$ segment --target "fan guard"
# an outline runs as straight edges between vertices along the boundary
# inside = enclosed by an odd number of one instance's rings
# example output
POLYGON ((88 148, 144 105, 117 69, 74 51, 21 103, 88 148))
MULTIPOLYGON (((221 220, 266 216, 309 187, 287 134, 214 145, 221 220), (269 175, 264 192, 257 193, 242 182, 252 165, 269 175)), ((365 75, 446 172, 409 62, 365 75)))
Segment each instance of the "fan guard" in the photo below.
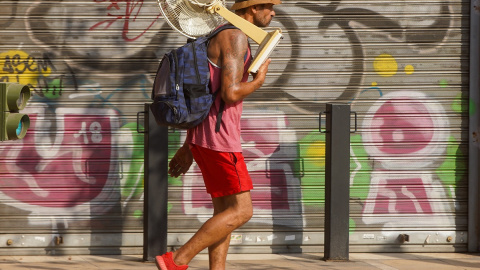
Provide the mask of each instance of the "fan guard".
POLYGON ((225 19, 217 13, 212 13, 205 11, 208 7, 219 2, 225 7, 225 0, 157 0, 161 11, 164 17, 171 27, 189 38, 196 38, 207 34, 220 25, 226 23, 225 19))

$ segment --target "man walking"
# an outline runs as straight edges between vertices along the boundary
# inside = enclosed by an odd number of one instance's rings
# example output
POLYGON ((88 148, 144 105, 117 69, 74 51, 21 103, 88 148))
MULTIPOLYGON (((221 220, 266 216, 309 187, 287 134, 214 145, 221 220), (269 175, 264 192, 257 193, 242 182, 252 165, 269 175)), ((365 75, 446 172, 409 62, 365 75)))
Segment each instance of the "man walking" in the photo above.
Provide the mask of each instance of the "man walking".
MULTIPOLYGON (((240 137, 240 120, 242 112, 244 99, 263 85, 270 62, 269 58, 253 76, 253 80, 248 81, 249 75, 247 71, 252 59, 247 37, 244 33, 237 29, 228 29, 222 31, 212 38, 208 46, 209 67, 211 74, 211 88, 213 92, 219 91, 220 98, 216 99, 206 119, 199 125, 187 131, 187 136, 184 144, 176 153, 169 164, 169 175, 176 177, 187 172, 192 163, 194 158, 202 173, 207 191, 211 196, 214 209, 213 217, 206 221, 188 242, 177 250, 156 257, 157 267, 162 270, 179 270, 187 269, 187 264, 201 251, 208 247, 210 270, 224 270, 230 241, 231 232, 249 221, 253 213, 250 191, 253 187, 242 153, 240 137), (217 120, 217 115, 222 105, 220 99, 225 103, 219 132, 215 131, 217 120)), ((281 4, 280 0, 236 0, 231 9, 239 16, 259 27, 267 27, 275 15, 273 8, 274 4, 281 4)))

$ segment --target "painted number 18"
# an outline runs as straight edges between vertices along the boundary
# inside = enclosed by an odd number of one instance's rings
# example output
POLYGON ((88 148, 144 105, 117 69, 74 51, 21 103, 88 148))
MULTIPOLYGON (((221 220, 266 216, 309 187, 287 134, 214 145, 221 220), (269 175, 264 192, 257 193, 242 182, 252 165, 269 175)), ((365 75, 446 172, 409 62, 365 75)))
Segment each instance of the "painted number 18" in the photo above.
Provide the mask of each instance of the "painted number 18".
POLYGON ((82 125, 81 130, 80 130, 73 136, 76 138, 83 136, 84 142, 86 144, 90 143, 89 138, 90 136, 91 143, 100 143, 102 140, 101 128, 101 124, 98 122, 92 122, 89 127, 89 130, 87 130, 87 123, 82 121, 82 125))

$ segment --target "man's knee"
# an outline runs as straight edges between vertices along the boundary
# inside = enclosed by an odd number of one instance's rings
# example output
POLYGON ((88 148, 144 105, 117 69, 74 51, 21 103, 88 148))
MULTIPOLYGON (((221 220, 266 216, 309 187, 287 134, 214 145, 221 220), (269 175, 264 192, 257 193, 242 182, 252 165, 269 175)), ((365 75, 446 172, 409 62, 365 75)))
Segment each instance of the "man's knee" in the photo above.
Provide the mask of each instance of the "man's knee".
POLYGON ((244 192, 236 194, 226 197, 213 200, 215 205, 222 206, 223 210, 220 212, 227 211, 229 216, 228 218, 228 225, 232 227, 237 228, 241 226, 247 222, 252 218, 253 214, 253 207, 251 198, 249 192, 244 192))
POLYGON ((235 229, 243 225, 248 222, 251 218, 253 214, 253 211, 249 211, 246 209, 233 209, 235 210, 231 212, 231 216, 228 220, 228 225, 234 229, 235 229))
POLYGON ((253 208, 250 203, 250 206, 245 208, 242 212, 243 212, 242 215, 244 223, 248 222, 252 217, 253 215, 253 208))
POLYGON ((246 203, 241 203, 232 207, 231 210, 231 217, 229 221, 233 227, 237 228, 241 226, 247 222, 252 218, 253 214, 253 207, 251 203, 252 202, 244 202, 246 203))
POLYGON ((238 222, 240 226, 244 224, 250 220, 252 218, 253 214, 253 207, 251 201, 249 201, 242 204, 237 205, 236 210, 235 208, 236 217, 238 218, 238 222))

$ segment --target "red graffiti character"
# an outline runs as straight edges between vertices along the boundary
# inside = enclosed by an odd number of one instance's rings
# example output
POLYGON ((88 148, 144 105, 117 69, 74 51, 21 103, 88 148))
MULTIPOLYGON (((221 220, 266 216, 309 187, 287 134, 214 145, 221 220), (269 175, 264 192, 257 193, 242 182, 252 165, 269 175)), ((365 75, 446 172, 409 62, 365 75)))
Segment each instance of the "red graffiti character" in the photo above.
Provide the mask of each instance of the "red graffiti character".
POLYGON ((14 202, 14 206, 23 205, 28 209, 60 209, 70 208, 97 200, 105 200, 111 192, 106 187, 111 185, 112 177, 113 140, 112 133, 118 125, 116 118, 109 117, 111 110, 99 112, 93 115, 84 110, 70 109, 56 109, 55 129, 41 109, 36 112, 29 111, 31 125, 26 136, 22 141, 8 142, 2 149, 2 160, 0 160, 0 170, 2 175, 0 179, 0 192, 14 202))

